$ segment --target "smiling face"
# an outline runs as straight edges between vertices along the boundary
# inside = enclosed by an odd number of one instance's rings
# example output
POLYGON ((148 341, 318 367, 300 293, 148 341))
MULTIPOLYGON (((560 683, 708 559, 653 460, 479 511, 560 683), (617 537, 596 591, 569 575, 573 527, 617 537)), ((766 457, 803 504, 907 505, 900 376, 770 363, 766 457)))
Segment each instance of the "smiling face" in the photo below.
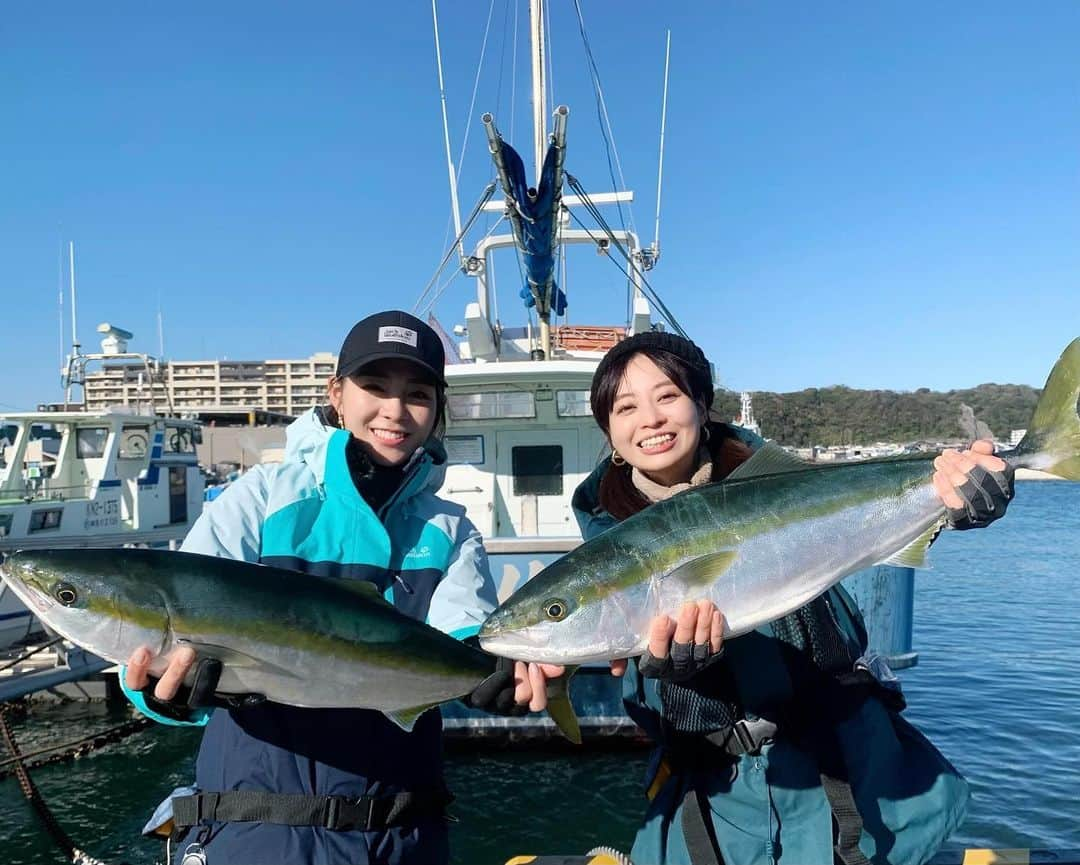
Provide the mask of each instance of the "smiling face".
POLYGON ((704 410, 646 355, 637 353, 629 361, 616 391, 608 421, 608 431, 613 449, 629 463, 655 482, 668 486, 689 481, 694 468, 705 416, 704 410))
POLYGON ((376 464, 387 466, 402 465, 431 435, 437 419, 437 388, 429 375, 417 365, 405 360, 383 360, 368 365, 346 378, 331 378, 328 389, 330 400, 344 428, 365 445, 368 454, 376 464))

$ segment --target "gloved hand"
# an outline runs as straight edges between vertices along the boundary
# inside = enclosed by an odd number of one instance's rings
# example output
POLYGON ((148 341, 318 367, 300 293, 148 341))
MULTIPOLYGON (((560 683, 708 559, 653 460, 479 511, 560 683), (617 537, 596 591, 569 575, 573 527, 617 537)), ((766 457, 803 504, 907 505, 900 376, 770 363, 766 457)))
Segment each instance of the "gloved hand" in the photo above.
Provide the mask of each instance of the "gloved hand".
POLYGON ((195 709, 207 707, 242 708, 259 704, 266 699, 262 694, 223 695, 215 693, 222 671, 222 664, 218 659, 205 657, 198 660, 190 647, 183 647, 170 655, 168 666, 160 678, 148 675, 152 655, 145 649, 137 650, 129 660, 125 674, 127 687, 140 691, 148 708, 156 713, 174 720, 188 721, 195 709), (195 669, 191 687, 182 683, 193 664, 195 669), (154 693, 164 681, 161 697, 154 693))
POLYGON ((495 671, 478 684, 471 693, 464 697, 463 701, 467 706, 495 714, 507 716, 519 717, 529 713, 529 705, 515 703, 515 662, 511 659, 499 657, 496 661, 495 671))
POLYGON ((723 657, 723 617, 712 602, 701 600, 697 604, 688 603, 683 606, 676 621, 665 615, 656 617, 651 624, 648 648, 638 661, 638 670, 643 677, 677 681, 687 680, 723 657))
POLYGON ((712 652, 710 644, 682 643, 672 641, 668 656, 657 658, 647 649, 638 662, 638 670, 643 677, 663 679, 670 681, 682 681, 692 677, 711 664, 723 657, 724 651, 722 645, 718 652, 712 652))
POLYGON ((934 483, 946 507, 949 527, 960 530, 983 527, 1004 515, 1009 502, 1014 496, 1014 468, 993 454, 993 444, 985 440, 973 443, 971 450, 962 452, 946 451, 936 458, 934 483))

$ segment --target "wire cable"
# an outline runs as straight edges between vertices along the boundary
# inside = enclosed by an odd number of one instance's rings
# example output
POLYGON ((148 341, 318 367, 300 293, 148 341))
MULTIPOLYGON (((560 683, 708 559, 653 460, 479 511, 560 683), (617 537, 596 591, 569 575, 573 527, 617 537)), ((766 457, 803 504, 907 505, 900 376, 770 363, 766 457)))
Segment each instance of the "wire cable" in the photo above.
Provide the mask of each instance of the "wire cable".
MULTIPOLYGON (((590 70, 596 100, 598 120, 605 144, 609 175, 614 189, 626 189, 625 181, 615 145, 614 138, 603 97, 598 68, 589 41, 579 0, 573 0, 578 19, 579 29, 590 70), (612 163, 612 153, 618 170, 620 182, 616 182, 614 169, 612 163)), ((626 230, 626 224, 621 203, 616 201, 622 228, 626 230)), ((632 209, 629 205, 631 229, 636 233, 632 209)))

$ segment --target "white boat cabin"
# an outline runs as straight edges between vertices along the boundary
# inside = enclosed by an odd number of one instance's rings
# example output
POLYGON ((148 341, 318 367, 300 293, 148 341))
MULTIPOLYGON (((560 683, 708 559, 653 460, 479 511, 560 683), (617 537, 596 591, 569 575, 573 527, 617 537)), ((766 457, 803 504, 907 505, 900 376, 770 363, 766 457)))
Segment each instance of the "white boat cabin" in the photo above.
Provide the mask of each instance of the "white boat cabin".
POLYGON ((0 551, 17 549, 118 546, 125 544, 160 544, 181 540, 202 511, 204 482, 194 449, 202 434, 197 421, 126 413, 41 412, 0 415, 0 551))

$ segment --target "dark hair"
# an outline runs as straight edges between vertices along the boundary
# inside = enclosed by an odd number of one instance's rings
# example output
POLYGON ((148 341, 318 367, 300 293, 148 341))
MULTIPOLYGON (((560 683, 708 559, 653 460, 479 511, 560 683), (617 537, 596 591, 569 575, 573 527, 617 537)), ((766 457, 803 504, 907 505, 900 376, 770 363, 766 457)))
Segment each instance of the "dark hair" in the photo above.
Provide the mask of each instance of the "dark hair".
MULTIPOLYGON (((642 345, 635 350, 625 350, 599 366, 593 380, 590 397, 594 418, 606 436, 610 436, 610 419, 619 387, 630 361, 640 355, 647 357, 685 394, 708 413, 711 407, 713 392, 711 381, 703 384, 697 365, 670 351, 651 345, 642 345)), ((621 521, 651 504, 631 481, 631 465, 610 462, 600 481, 599 504, 612 516, 621 521)), ((738 438, 733 429, 724 423, 709 419, 705 424, 710 434, 706 443, 713 462, 712 480, 721 480, 752 454, 751 449, 738 438)))

